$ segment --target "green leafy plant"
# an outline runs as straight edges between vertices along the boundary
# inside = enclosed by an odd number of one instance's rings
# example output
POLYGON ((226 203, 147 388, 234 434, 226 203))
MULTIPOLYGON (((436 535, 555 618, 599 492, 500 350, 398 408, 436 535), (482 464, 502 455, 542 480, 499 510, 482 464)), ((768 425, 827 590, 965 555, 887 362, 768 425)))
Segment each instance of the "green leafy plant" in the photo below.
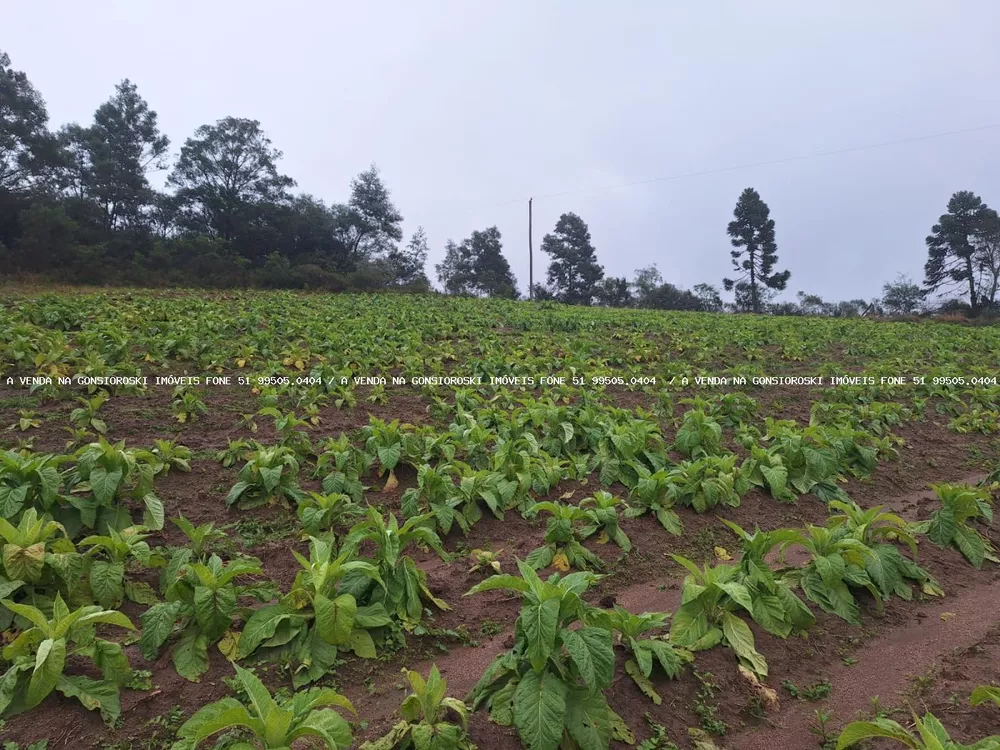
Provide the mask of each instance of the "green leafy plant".
POLYGON ((33 454, 23 455, 14 451, 0 451, 0 518, 14 520, 24 507, 34 507, 41 511, 51 511, 65 501, 60 492, 62 485, 62 479, 58 467, 69 458, 45 454, 33 454))
POLYGON ((236 578, 264 573, 256 560, 238 559, 225 563, 215 554, 205 562, 187 562, 179 567, 168 566, 165 601, 154 604, 140 616, 143 628, 139 644, 144 657, 152 661, 173 633, 179 632, 179 639, 171 650, 172 661, 178 674, 191 681, 197 681, 209 668, 208 646, 221 640, 220 649, 231 652, 233 635, 226 635, 238 613, 237 602, 241 596, 253 596, 265 602, 273 597, 273 592, 251 585, 239 585, 236 578))
POLYGON ((226 498, 227 507, 235 504, 242 509, 251 509, 263 505, 281 502, 287 505, 289 499, 297 501, 304 495, 297 483, 299 464, 291 448, 281 446, 265 447, 261 446, 250 454, 247 462, 238 474, 238 481, 231 489, 226 498))
POLYGON ((684 461, 669 471, 667 480, 671 485, 674 503, 688 506, 699 513, 703 513, 721 504, 735 507, 739 506, 741 496, 749 490, 749 484, 736 465, 736 456, 731 454, 727 456, 707 455, 692 461, 684 461))
POLYGON ((536 570, 552 565, 564 573, 574 566, 584 570, 604 568, 604 564, 601 558, 586 548, 580 541, 586 537, 586 524, 596 530, 591 517, 586 510, 576 506, 546 501, 533 504, 525 514, 530 517, 540 512, 545 512, 550 514, 547 524, 542 546, 531 552, 525 561, 536 570))
POLYGON ((878 588, 883 600, 895 595, 908 601, 913 597, 907 580, 914 580, 926 595, 943 596, 944 592, 932 576, 915 562, 903 556, 896 544, 906 544, 915 561, 917 555, 916 524, 909 524, 897 515, 885 512, 880 505, 864 511, 856 503, 833 500, 829 504, 830 509, 842 513, 829 516, 828 527, 844 529, 874 552, 874 557, 865 557, 865 569, 869 577, 878 588))
POLYGON ((297 688, 324 676, 336 662, 338 649, 350 650, 362 658, 376 658, 376 646, 370 631, 392 623, 382 602, 373 602, 360 605, 357 596, 343 585, 347 576, 353 576, 356 591, 366 591, 368 581, 382 589, 385 585, 376 565, 355 558, 353 548, 345 547, 338 556, 330 539, 311 538, 309 559, 292 550, 301 567, 290 590, 277 604, 267 605, 254 611, 246 622, 238 641, 237 656, 243 659, 261 648, 276 658, 285 658, 294 665, 293 683, 297 688))
POLYGON ((141 526, 132 526, 119 531, 110 528, 107 535, 93 535, 80 540, 80 546, 89 547, 85 554, 90 589, 96 602, 106 609, 113 609, 121 605, 126 596, 135 603, 150 604, 157 602, 155 592, 146 584, 126 582, 126 566, 131 562, 144 566, 150 565, 152 552, 146 540, 149 536, 141 526))
POLYGON ((492 590, 512 591, 522 599, 523 605, 515 626, 515 642, 512 648, 495 659, 482 676, 469 697, 473 710, 487 707, 494 722, 504 726, 515 726, 523 743, 534 750, 555 750, 560 747, 608 748, 622 721, 609 706, 603 693, 611 684, 614 670, 614 655, 611 630, 587 623, 592 610, 580 597, 597 576, 581 571, 563 577, 557 573, 542 581, 530 564, 517 559, 520 576, 506 575, 492 576, 471 589, 467 595, 492 590))
POLYGON ((654 664, 659 664, 664 673, 673 680, 679 677, 685 665, 693 661, 693 656, 690 651, 676 646, 669 641, 665 629, 668 615, 664 613, 650 613, 634 614, 617 605, 607 613, 609 626, 617 635, 617 640, 630 655, 625 664, 625 670, 641 690, 657 705, 662 704, 662 699, 650 680, 654 664))
MULTIPOLYGON (((66 481, 70 488, 69 503, 78 512, 78 521, 88 528, 122 528, 134 525, 130 513, 119 501, 123 495, 142 504, 144 510, 142 525, 157 532, 163 528, 164 518, 163 503, 153 490, 157 461, 151 452, 143 450, 127 449, 124 441, 113 444, 100 437, 99 442, 88 444, 77 451, 75 468, 66 481)), ((60 519, 69 526, 69 520, 60 519)))
POLYGON ((171 409, 177 421, 181 423, 194 422, 199 416, 207 413, 207 407, 200 392, 190 386, 180 385, 174 389, 171 409))
POLYGON ((364 512, 347 494, 337 493, 323 494, 309 491, 298 499, 297 515, 306 533, 315 536, 331 533, 334 528, 344 523, 355 519, 364 512))
POLYGON ((467 707, 463 702, 447 696, 447 681, 441 677, 437 665, 432 665, 426 681, 418 672, 403 669, 411 686, 413 692, 404 698, 400 708, 401 720, 383 737, 360 746, 362 750, 474 750, 475 746, 467 735, 467 707), (448 720, 449 713, 458 718, 458 723, 448 720))
POLYGON ((955 548, 975 567, 980 568, 985 560, 1000 562, 992 545, 970 522, 983 521, 992 525, 993 515, 990 493, 982 488, 947 484, 930 485, 941 502, 941 508, 935 511, 929 520, 919 524, 917 528, 938 546, 955 548))
POLYGON ((155 473, 166 475, 172 467, 184 472, 191 472, 190 461, 192 454, 190 449, 171 440, 157 439, 153 442, 155 447, 150 451, 158 463, 155 473))
POLYGON ((17 430, 23 432, 40 427, 43 421, 38 418, 35 411, 27 409, 18 409, 18 420, 7 427, 8 431, 13 431, 17 430))
POLYGON ((131 621, 121 612, 105 610, 99 606, 87 606, 71 611, 57 592, 49 617, 38 608, 6 599, 0 601, 6 608, 31 624, 3 649, 3 657, 11 664, 0 680, 0 714, 11 715, 36 707, 55 689, 69 698, 77 698, 88 710, 99 709, 106 723, 113 723, 120 715, 119 686, 131 679, 131 668, 120 644, 95 637, 95 625, 106 624, 134 630, 131 621), (97 680, 84 676, 64 674, 68 661, 76 658, 89 658, 103 675, 103 679, 97 680))
POLYGON ((681 426, 678 430, 675 439, 674 447, 681 453, 690 458, 699 458, 716 455, 721 451, 721 444, 722 426, 702 410, 691 410, 684 414, 681 426))
POLYGON ((783 577, 788 581, 798 583, 809 600, 820 606, 823 610, 834 614, 855 625, 860 625, 859 607, 850 588, 863 588, 870 592, 881 609, 883 598, 867 571, 868 564, 876 560, 876 553, 863 542, 844 533, 844 529, 832 529, 808 524, 804 532, 799 532, 782 543, 782 552, 791 546, 798 545, 805 549, 811 559, 806 565, 786 572, 783 577))
POLYGON ((93 430, 97 433, 103 435, 108 429, 104 420, 97 416, 98 409, 108 400, 108 394, 102 391, 95 396, 89 399, 82 397, 76 399, 81 406, 73 410, 70 415, 70 420, 78 429, 93 430))
POLYGON ((652 472, 644 466, 629 497, 629 507, 625 512, 625 518, 637 517, 651 511, 663 528, 672 534, 679 536, 682 532, 682 522, 673 508, 676 495, 672 476, 669 471, 662 469, 652 472))
POLYGON ((1000 735, 986 737, 971 745, 965 745, 954 742, 940 721, 932 713, 927 713, 921 718, 914 714, 913 719, 917 735, 908 730, 895 721, 885 718, 877 718, 871 721, 860 721, 849 724, 842 730, 837 740, 836 750, 852 747, 863 741, 878 738, 892 739, 914 750, 992 750, 1000 745, 1000 735))
POLYGON ((204 562, 207 555, 215 544, 228 539, 228 535, 221 529, 216 528, 214 522, 209 522, 196 526, 182 515, 177 518, 172 518, 171 522, 184 534, 188 541, 188 545, 175 554, 181 560, 173 563, 174 567, 185 564, 188 560, 193 559, 204 562))
POLYGON ((598 543, 605 543, 610 540, 620 547, 626 553, 632 550, 632 542, 624 531, 620 528, 618 516, 618 508, 628 509, 623 499, 614 496, 608 492, 601 490, 596 492, 593 497, 588 497, 581 500, 578 507, 584 510, 589 522, 582 530, 583 537, 589 537, 599 532, 598 543))
MULTIPOLYGON (((64 527, 45 516, 39 516, 33 507, 22 513, 20 521, 16 527, 4 519, 0 519, 0 537, 4 542, 0 551, 0 566, 4 574, 0 578, 0 590, 5 597, 24 584, 39 605, 47 602, 52 589, 58 587, 72 600, 79 592, 79 578, 82 572, 82 561, 64 527)), ((0 626, 5 627, 9 626, 9 619, 0 612, 0 626)))
POLYGON ((741 609, 752 614, 754 607, 750 590, 738 580, 738 568, 728 564, 706 565, 700 570, 691 560, 672 553, 672 558, 690 572, 683 582, 681 605, 672 617, 670 635, 672 643, 692 651, 707 650, 722 642, 733 650, 742 665, 761 677, 767 676, 768 670, 766 660, 756 649, 753 634, 748 625, 735 612, 741 609))
POLYGON ((318 455, 315 476, 323 476, 322 484, 323 492, 328 494, 339 493, 349 495, 356 504, 362 502, 364 487, 360 479, 368 472, 375 459, 352 445, 345 434, 336 439, 328 439, 322 446, 322 452, 318 455))
POLYGON ((245 730, 253 736, 253 741, 230 746, 234 749, 290 750, 299 739, 308 739, 329 750, 345 750, 353 745, 353 737, 349 723, 333 707, 342 708, 356 714, 349 700, 330 688, 316 688, 295 693, 288 700, 278 703, 259 679, 247 669, 234 665, 238 681, 248 700, 247 706, 234 698, 225 698, 202 707, 179 728, 172 750, 195 750, 202 742, 223 731, 234 729, 245 730))
POLYGON ((753 620, 769 632, 784 639, 794 632, 806 632, 816 621, 809 609, 795 593, 792 584, 775 574, 765 558, 781 544, 796 539, 797 531, 790 529, 779 529, 765 532, 756 527, 752 534, 731 521, 721 519, 742 541, 742 550, 736 578, 748 591, 751 605, 749 611, 753 620))
POLYGON ((451 607, 432 593, 428 586, 426 574, 405 551, 411 543, 431 548, 443 559, 449 559, 439 537, 429 525, 433 516, 426 514, 410 518, 401 527, 393 513, 387 513, 385 518, 374 508, 369 508, 367 518, 352 527, 344 541, 344 549, 356 552, 365 542, 374 546, 374 561, 384 585, 375 589, 374 579, 363 579, 355 574, 347 584, 358 597, 370 596, 373 603, 382 603, 387 611, 395 616, 404 627, 411 628, 418 624, 423 616, 425 602, 445 611, 451 607))

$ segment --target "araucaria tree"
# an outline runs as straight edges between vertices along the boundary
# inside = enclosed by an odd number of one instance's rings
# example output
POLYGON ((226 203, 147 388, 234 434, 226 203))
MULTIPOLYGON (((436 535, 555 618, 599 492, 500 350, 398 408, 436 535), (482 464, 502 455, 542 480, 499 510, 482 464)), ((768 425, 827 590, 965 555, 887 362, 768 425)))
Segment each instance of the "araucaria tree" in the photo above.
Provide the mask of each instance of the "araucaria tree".
POLYGON ((735 250, 731 251, 733 266, 740 274, 734 279, 724 278, 724 286, 727 291, 735 290, 737 306, 757 313, 761 311, 763 299, 767 296, 765 290, 784 290, 790 275, 790 271, 777 272, 773 270, 778 258, 775 237, 775 221, 769 217, 769 209, 756 190, 747 187, 741 194, 734 210, 734 220, 729 223, 727 231, 735 250))
POLYGON ((980 197, 969 191, 958 191, 948 201, 947 211, 932 228, 931 233, 926 239, 928 259, 925 265, 925 286, 931 291, 959 287, 967 290, 970 307, 973 313, 995 303, 1000 267, 998 248, 1000 244, 1000 225, 996 212, 985 204, 980 197))
POLYGON ((459 245, 449 239, 446 248, 446 254, 443 262, 435 266, 438 278, 448 294, 489 297, 516 298, 518 294, 515 280, 508 262, 502 253, 501 233, 494 226, 482 231, 475 231, 459 245))
POLYGON ((589 230, 585 222, 575 213, 564 213, 559 219, 553 233, 544 236, 540 250, 550 255, 552 259, 547 275, 549 289, 558 300, 564 303, 590 305, 598 293, 598 285, 604 276, 604 269, 597 261, 589 230))

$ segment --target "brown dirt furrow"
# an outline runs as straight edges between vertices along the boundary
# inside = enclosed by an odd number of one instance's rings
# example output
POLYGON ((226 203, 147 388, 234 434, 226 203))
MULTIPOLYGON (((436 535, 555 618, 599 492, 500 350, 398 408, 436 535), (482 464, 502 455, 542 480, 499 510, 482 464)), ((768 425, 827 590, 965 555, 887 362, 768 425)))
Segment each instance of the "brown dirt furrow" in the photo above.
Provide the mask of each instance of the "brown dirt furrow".
MULTIPOLYGON (((991 629, 997 625, 997 614, 1000 610, 1000 581, 985 581, 939 601, 915 606, 908 622, 870 641, 854 654, 858 662, 853 666, 831 662, 826 673, 833 686, 831 696, 822 708, 832 713, 839 725, 862 717, 869 718, 872 696, 879 696, 883 705, 892 705, 907 687, 911 679, 939 662, 956 649, 973 646, 983 640, 991 629)), ((814 718, 815 703, 786 700, 773 726, 744 731, 727 740, 726 746, 732 750, 793 750, 816 747, 816 738, 808 729, 814 718)))

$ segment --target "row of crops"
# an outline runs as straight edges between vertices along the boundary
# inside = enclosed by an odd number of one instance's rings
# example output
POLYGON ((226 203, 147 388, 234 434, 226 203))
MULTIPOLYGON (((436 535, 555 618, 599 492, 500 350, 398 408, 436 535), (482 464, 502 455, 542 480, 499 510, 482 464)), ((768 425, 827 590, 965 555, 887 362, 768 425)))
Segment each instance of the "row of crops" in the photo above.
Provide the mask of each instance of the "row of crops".
MULTIPOLYGON (((503 591, 522 602, 511 646, 488 667, 469 696, 450 696, 438 670, 407 673, 411 692, 399 707, 400 722, 366 747, 469 748, 468 716, 481 709, 532 748, 606 748, 613 741, 636 744, 635 732, 606 700, 618 663, 654 706, 663 703, 664 682, 695 666, 700 652, 726 648, 751 681, 765 691, 769 670, 750 625, 782 639, 810 631, 820 610, 860 626, 866 604, 947 594, 918 558, 921 544, 954 548, 975 568, 998 562, 987 533, 999 477, 933 486, 938 506, 924 519, 906 519, 883 507, 861 508, 843 490, 847 479, 864 479, 907 448, 898 434, 907 423, 934 417, 956 433, 1000 431, 1000 389, 988 384, 1000 338, 989 329, 588 310, 450 299, 254 295, 142 297, 121 293, 8 299, 0 312, 0 377, 49 376, 30 388, 6 390, 11 418, 0 460, 0 534, 3 538, 0 625, 4 632, 0 709, 4 718, 43 708, 56 692, 118 723, 122 688, 143 690, 137 671, 166 655, 182 679, 201 680, 216 649, 233 663, 235 695, 204 706, 179 727, 174 747, 287 747, 310 738, 325 747, 351 747, 358 718, 349 700, 330 686, 346 661, 384 658, 453 604, 434 594, 414 552, 430 550, 447 566, 469 567, 447 548, 486 518, 516 514, 542 524, 540 546, 511 564, 487 548, 472 555, 484 579, 467 594, 503 591), (634 550, 621 522, 642 517, 657 526, 665 550, 685 532, 681 512, 722 515, 753 492, 773 503, 826 502, 825 523, 761 530, 719 520, 738 540, 730 559, 696 560, 670 555, 685 570, 680 607, 671 615, 597 606, 588 592, 617 564, 595 553, 592 542, 634 550), (162 373, 242 373, 255 408, 233 416, 247 434, 205 457, 166 437, 138 446, 115 433, 114 402, 166 398, 174 421, 191 429, 213 415, 200 388, 60 387, 58 376, 120 377, 162 373), (200 459, 237 471, 231 486, 218 494, 219 511, 287 507, 295 514, 298 570, 287 588, 270 579, 261 560, 233 549, 217 523, 194 524, 162 498, 157 486, 200 459), (357 374, 524 376, 558 372, 657 378, 628 392, 595 386, 418 390, 427 415, 420 425, 366 415, 365 404, 393 405, 394 389, 353 385, 357 374), (864 369, 865 374, 925 374, 923 384, 827 388, 816 393, 805 421, 775 418, 766 388, 706 392, 666 387, 672 378, 805 372, 844 374, 864 369), (48 406, 64 404, 65 450, 35 450, 34 435, 51 428, 48 406), (330 435, 323 422, 331 409, 360 414, 353 429, 330 435), (372 491, 395 490, 403 473, 410 477, 396 508, 368 502, 372 491), (278 665, 288 681, 271 691, 255 670, 262 664, 278 665), (266 378, 313 372, 312 385, 271 386, 266 378), (182 534, 184 544, 162 544, 170 529, 182 534), (587 488, 580 501, 566 487, 587 488), (647 405, 622 408, 634 396, 647 405)), ((841 747, 873 735, 904 737, 908 730, 886 719, 846 727, 841 747)), ((944 735, 945 728, 930 714, 919 721, 921 741, 944 735)), ((998 698, 986 685, 970 697, 975 704, 998 698)))

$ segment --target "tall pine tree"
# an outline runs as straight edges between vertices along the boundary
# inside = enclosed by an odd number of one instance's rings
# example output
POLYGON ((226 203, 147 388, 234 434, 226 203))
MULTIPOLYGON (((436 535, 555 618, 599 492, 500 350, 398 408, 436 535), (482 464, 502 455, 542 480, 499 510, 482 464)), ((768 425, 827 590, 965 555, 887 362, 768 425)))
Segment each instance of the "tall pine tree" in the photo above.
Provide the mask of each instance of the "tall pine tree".
POLYGON ((741 193, 734 210, 734 220, 729 223, 727 230, 735 250, 731 251, 733 266, 740 273, 735 279, 723 279, 726 291, 736 291, 737 305, 757 313, 761 312, 762 302, 768 295, 768 290, 784 290, 790 275, 789 271, 777 272, 773 270, 778 258, 775 237, 775 221, 769 217, 769 209, 756 190, 748 188, 741 193))
POLYGON ((559 219, 553 233, 545 235, 540 249, 552 258, 547 274, 549 290, 557 300, 570 304, 591 305, 598 292, 598 285, 604 276, 604 269, 597 261, 589 230, 585 222, 575 213, 564 213, 559 219))
POLYGON ((984 304, 990 304, 996 296, 998 268, 995 261, 997 213, 983 202, 981 198, 970 191, 960 191, 953 194, 948 204, 948 213, 941 216, 926 239, 928 259, 925 265, 925 285, 930 292, 945 288, 966 287, 971 311, 976 314, 984 304))

